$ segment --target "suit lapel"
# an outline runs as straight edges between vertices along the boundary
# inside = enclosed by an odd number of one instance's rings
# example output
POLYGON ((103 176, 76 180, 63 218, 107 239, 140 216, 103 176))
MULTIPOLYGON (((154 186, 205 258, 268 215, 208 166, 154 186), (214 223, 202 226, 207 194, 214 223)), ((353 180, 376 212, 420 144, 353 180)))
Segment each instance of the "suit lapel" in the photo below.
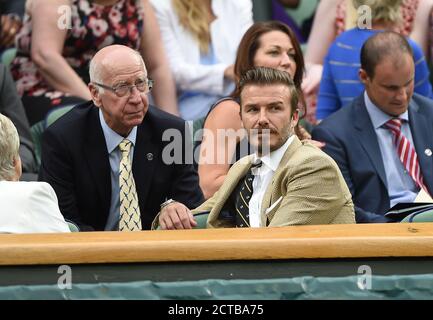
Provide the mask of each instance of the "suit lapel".
POLYGON ((424 182, 431 194, 433 191, 433 157, 426 154, 426 150, 433 151, 433 146, 431 142, 431 138, 433 137, 433 131, 432 127, 428 123, 423 115, 419 113, 419 107, 412 99, 409 109, 409 121, 414 143, 414 147, 417 153, 419 163, 424 180, 424 182))
POLYGON ((99 109, 94 106, 90 113, 90 122, 87 128, 89 128, 89 133, 83 147, 84 157, 87 161, 89 170, 98 191, 103 212, 101 213, 107 218, 109 213, 109 209, 111 196, 111 186, 110 173, 111 171, 109 161, 108 153, 104 136, 100 123, 99 116, 99 109))
POLYGON ((370 159, 385 187, 387 190, 387 183, 385 171, 383 161, 381 154, 380 149, 378 142, 376 133, 374 129, 369 115, 366 108, 364 100, 364 94, 362 96, 356 99, 354 103, 355 103, 353 110, 352 119, 355 129, 359 131, 359 141, 366 153, 370 159))
POLYGON ((140 209, 143 210, 151 184, 152 178, 156 168, 156 164, 160 161, 159 157, 160 157, 158 146, 152 141, 152 129, 147 115, 141 125, 137 129, 137 134, 136 143, 134 149, 133 162, 132 169, 136 186, 137 193, 139 200, 140 209))
POLYGON ((251 166, 252 155, 239 159, 239 162, 235 163, 227 175, 225 180, 222 186, 218 191, 218 195, 217 200, 215 204, 210 213, 208 223, 215 227, 223 227, 225 222, 219 219, 220 212, 229 200, 232 193, 236 188, 239 183, 240 179, 244 177, 251 166))

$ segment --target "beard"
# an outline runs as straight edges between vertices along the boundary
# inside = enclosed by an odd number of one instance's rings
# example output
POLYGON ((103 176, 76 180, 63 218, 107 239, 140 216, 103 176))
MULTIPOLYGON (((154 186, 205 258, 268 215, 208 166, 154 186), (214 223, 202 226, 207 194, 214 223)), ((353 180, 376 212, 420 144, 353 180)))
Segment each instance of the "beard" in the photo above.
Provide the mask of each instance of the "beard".
POLYGON ((287 130, 285 134, 274 129, 270 128, 259 128, 255 129, 250 129, 248 134, 250 144, 251 144, 257 153, 261 156, 272 152, 280 148, 287 140, 292 134, 291 130, 287 130))

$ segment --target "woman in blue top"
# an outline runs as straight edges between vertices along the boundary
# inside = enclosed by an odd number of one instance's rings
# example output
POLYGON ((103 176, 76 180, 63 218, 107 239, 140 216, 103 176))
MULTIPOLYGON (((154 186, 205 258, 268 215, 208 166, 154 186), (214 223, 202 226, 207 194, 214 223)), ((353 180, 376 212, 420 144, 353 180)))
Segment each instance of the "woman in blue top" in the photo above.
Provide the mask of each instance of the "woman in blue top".
MULTIPOLYGON (((358 76, 360 65, 360 51, 362 46, 367 39, 377 33, 386 30, 394 30, 399 22, 401 0, 353 0, 354 8, 358 8, 362 5, 366 4, 370 7, 373 18, 370 29, 361 25, 356 28, 347 31, 338 36, 331 46, 324 61, 324 66, 322 78, 320 85, 316 115, 317 120, 322 120, 350 102, 364 91, 364 87, 358 76)), ((415 92, 427 97, 432 97, 432 89, 429 80, 429 69, 420 46, 412 40, 408 39, 414 53, 415 71, 415 92)), ((367 22, 361 18, 359 24, 367 22)))

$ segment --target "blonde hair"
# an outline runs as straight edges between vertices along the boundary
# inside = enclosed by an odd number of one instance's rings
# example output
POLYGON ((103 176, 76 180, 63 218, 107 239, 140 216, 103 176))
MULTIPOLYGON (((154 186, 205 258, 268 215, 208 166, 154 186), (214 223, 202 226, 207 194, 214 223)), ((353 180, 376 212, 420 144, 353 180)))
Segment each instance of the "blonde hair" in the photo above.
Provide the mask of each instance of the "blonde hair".
POLYGON ((346 30, 351 27, 355 27, 358 19, 357 10, 360 6, 365 5, 371 7, 372 17, 372 21, 378 20, 385 21, 383 22, 400 23, 401 21, 401 12, 400 8, 402 4, 403 0, 348 0, 346 26, 346 30))
POLYGON ((207 53, 209 49, 209 45, 211 41, 210 31, 209 26, 209 22, 207 18, 209 14, 207 10, 203 0, 172 0, 172 4, 182 26, 192 34, 197 41, 199 45, 200 51, 203 53, 207 53))
POLYGON ((15 161, 19 156, 19 145, 20 147, 19 137, 16 129, 14 125, 11 120, 4 115, 0 114, 0 181, 5 180, 7 181, 12 180, 16 173, 15 168, 15 161))

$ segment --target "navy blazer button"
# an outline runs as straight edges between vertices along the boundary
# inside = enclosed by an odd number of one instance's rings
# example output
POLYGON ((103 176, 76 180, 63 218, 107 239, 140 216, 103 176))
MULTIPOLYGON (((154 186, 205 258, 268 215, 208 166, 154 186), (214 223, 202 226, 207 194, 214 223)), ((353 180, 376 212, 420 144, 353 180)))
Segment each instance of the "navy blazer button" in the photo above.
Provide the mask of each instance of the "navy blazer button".
POLYGON ((425 150, 425 154, 430 157, 431 155, 432 157, 432 150, 428 148, 428 149, 425 150))
POLYGON ((146 155, 147 159, 147 160, 152 161, 153 159, 153 154, 151 153, 149 153, 146 155))

